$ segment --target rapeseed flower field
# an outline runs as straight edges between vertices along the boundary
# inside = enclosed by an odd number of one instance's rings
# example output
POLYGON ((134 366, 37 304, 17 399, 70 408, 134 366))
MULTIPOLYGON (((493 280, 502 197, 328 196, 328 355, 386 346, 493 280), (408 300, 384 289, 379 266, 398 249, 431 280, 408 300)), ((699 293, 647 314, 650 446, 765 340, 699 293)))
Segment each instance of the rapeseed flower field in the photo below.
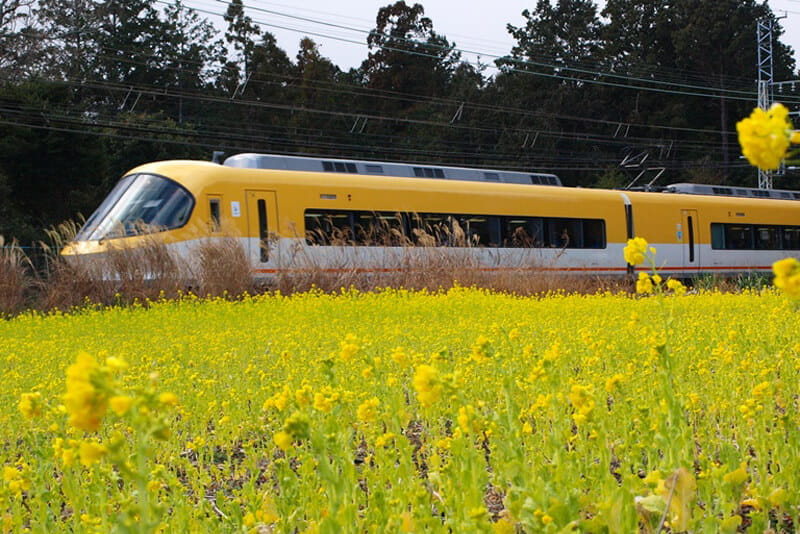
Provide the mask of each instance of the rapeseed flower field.
MULTIPOLYGON (((800 518, 800 408, 798 400, 800 338, 795 302, 776 291, 690 294, 654 274, 639 284, 641 294, 551 295, 530 299, 462 287, 436 293, 398 290, 258 296, 235 301, 187 298, 138 306, 41 315, 27 314, 1 323, 0 458, 0 532, 658 532, 790 531, 800 518)), ((653 253, 644 241, 625 253, 641 262, 653 253)), ((775 275, 791 278, 793 270, 784 266, 775 275)))

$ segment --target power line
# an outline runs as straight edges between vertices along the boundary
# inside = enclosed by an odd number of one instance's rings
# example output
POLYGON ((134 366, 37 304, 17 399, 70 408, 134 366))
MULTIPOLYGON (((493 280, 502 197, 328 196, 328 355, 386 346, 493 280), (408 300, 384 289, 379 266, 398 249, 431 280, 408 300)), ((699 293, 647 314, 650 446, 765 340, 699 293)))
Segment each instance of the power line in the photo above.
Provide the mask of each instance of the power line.
MULTIPOLYGON (((634 77, 627 73, 621 74, 600 70, 601 65, 583 66, 560 65, 547 62, 547 57, 539 56, 533 59, 526 60, 516 59, 516 61, 528 66, 538 66, 546 68, 554 68, 586 74, 596 75, 630 81, 637 81, 650 84, 660 84, 688 89, 701 90, 710 90, 750 96, 754 93, 753 89, 746 91, 734 90, 713 86, 705 86, 683 83, 678 83, 651 78, 645 79, 634 77)), ((374 33, 374 31, 351 27, 269 9, 255 7, 251 5, 248 9, 255 11, 313 23, 322 26, 344 29, 366 35, 374 33)), ((512 59, 507 56, 490 54, 484 51, 471 50, 455 47, 454 51, 491 58, 495 60, 512 59)), ((444 47, 429 43, 420 43, 412 39, 406 39, 393 36, 383 35, 391 40, 413 45, 423 44, 428 47, 443 52, 448 50, 444 47)), ((255 23, 299 32, 303 31, 283 26, 279 26, 269 22, 252 20, 255 23)), ((216 16, 222 16, 222 13, 206 10, 201 11, 216 16)), ((407 50, 388 47, 391 51, 408 52, 407 50)), ((340 38, 327 35, 319 35, 336 40, 341 40, 340 38)), ((216 0, 217 3, 225 3, 224 0, 216 0)), ((357 43, 344 38, 345 42, 357 43)), ((418 55, 426 55, 416 52, 409 52, 418 55)), ((168 3, 163 0, 156 0, 161 3, 168 3)), ((428 55, 434 58, 439 57, 434 55, 428 55)), ((753 82, 749 79, 748 84, 753 82)))
MULTIPOLYGON (((526 60, 507 56, 500 56, 472 50, 467 50, 454 47, 454 51, 475 55, 482 55, 495 60, 510 60, 525 68, 510 67, 510 71, 568 81, 578 81, 591 84, 628 89, 679 95, 719 98, 721 93, 725 93, 727 99, 755 101, 756 89, 746 90, 727 89, 720 87, 699 85, 666 81, 653 78, 648 79, 634 77, 627 74, 620 74, 576 66, 564 65, 530 59, 526 60), (579 75, 588 75, 623 80, 619 82, 612 82, 589 78, 580 78, 559 74, 561 71, 573 72, 579 75), (545 68, 554 72, 548 73, 531 70, 529 67, 545 68), (664 85, 674 89, 655 87, 649 85, 664 85), (630 81, 639 82, 644 85, 633 85, 630 81)), ((283 25, 253 19, 252 22, 258 25, 292 31, 353 44, 364 44, 362 42, 321 33, 317 31, 305 31, 283 25)), ((383 49, 433 59, 440 59, 438 55, 383 45, 383 49)), ((442 52, 448 50, 441 46, 390 36, 385 36, 393 40, 415 45, 424 45, 431 49, 442 52)), ((184 9, 191 9, 201 13, 221 17, 222 13, 197 7, 191 7, 187 5, 184 9)), ((345 26, 315 20, 319 25, 346 28, 345 26)), ((304 20, 314 20, 289 14, 280 13, 282 16, 304 20)), ((280 12, 250 7, 249 9, 275 14, 280 12)), ((348 28, 352 31, 369 34, 369 31, 355 28, 348 28)), ((165 0, 156 0, 158 4, 171 5, 165 0)), ((464 59, 465 63, 475 66, 474 62, 464 59)))
MULTIPOLYGON (((234 101, 219 97, 212 98, 183 91, 170 90, 166 88, 145 85, 137 87, 136 91, 145 91, 155 97, 178 99, 188 99, 199 102, 208 102, 224 105, 230 104, 251 106, 293 113, 320 113, 345 118, 352 118, 358 112, 336 112, 331 110, 299 108, 295 105, 272 102, 234 101)), ((418 120, 401 117, 392 117, 380 114, 373 114, 368 117, 372 121, 402 123, 417 125, 435 126, 440 128, 457 129, 478 133, 502 134, 507 131, 514 135, 523 135, 529 130, 524 127, 516 128, 486 128, 447 123, 446 121, 418 120)), ((541 130, 541 135, 559 139, 567 139, 574 142, 584 142, 622 146, 632 143, 653 143, 664 142, 660 139, 636 137, 617 139, 607 134, 555 131, 541 130)), ((382 92, 374 96, 378 98, 413 99, 426 104, 449 105, 457 104, 457 100, 439 99, 389 92, 382 92)), ((132 90, 132 86, 114 86, 100 80, 86 80, 83 86, 119 92, 132 90)), ((517 113, 521 116, 535 113, 529 111, 467 103, 467 109, 482 110, 494 110, 500 112, 513 114, 517 113)), ((595 124, 618 125, 618 121, 604 121, 597 119, 551 115, 552 119, 590 122, 595 124)), ((687 141, 679 141, 680 145, 689 148, 719 148, 719 144, 687 141)), ((343 89, 334 85, 332 90, 339 94, 352 95, 361 94, 353 90, 343 89)), ((685 129, 699 133, 723 133, 700 129, 685 129)), ((257 138, 251 136, 247 138, 242 138, 241 142, 258 142, 257 138)), ((644 128, 663 128, 657 125, 633 125, 644 128)), ((375 146, 361 145, 362 150, 375 150, 375 146)), ((190 135, 182 130, 178 130, 176 135, 190 135)), ((668 131, 678 131, 678 128, 664 127, 668 131)), ((178 68, 173 70, 179 73, 187 70, 178 68)), ((560 79, 577 80, 573 77, 564 77, 560 79)), ((206 135, 218 135, 212 131, 206 135)), ((125 57, 124 61, 133 61, 125 57)), ((683 94, 678 91, 671 94, 683 94)), ((343 145, 332 145, 339 148, 343 145)), ((272 83, 267 80, 262 83, 272 83)), ((515 154, 507 157, 519 156, 515 154)), ((547 116, 545 113, 538 116, 547 116)), ((725 131, 724 135, 731 134, 725 131)), ((117 51, 125 53, 122 49, 117 51)))
MULTIPOLYGON (((175 89, 124 85, 101 81, 63 81, 76 86, 123 92, 134 91, 154 97, 177 98, 199 102, 229 104, 296 113, 299 112, 351 118, 355 115, 351 112, 346 112, 308 108, 298 108, 292 104, 279 104, 262 101, 230 100, 223 97, 192 93, 175 89)), ((442 121, 414 119, 399 117, 374 114, 361 114, 361 116, 373 121, 411 124, 486 133, 497 133, 501 131, 522 135, 529 133, 530 129, 505 127, 500 128, 463 125, 442 121)), ((617 139, 608 135, 586 132, 569 133, 562 131, 548 131, 544 129, 536 130, 544 136, 567 138, 596 143, 610 143, 622 146, 636 142, 648 144, 663 143, 663 139, 645 138, 632 136, 617 139)), ((704 147, 719 148, 718 144, 698 143, 686 140, 679 143, 684 146, 693 146, 699 144, 704 147)))

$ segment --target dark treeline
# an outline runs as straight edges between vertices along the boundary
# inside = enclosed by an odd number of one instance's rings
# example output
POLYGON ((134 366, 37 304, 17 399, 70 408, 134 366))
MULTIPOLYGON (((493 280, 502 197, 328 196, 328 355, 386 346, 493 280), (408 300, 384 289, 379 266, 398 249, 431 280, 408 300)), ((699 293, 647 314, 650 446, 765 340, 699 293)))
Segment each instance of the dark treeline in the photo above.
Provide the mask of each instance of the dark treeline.
MULTIPOLYGON (((608 0, 601 11, 591 0, 539 0, 523 13, 525 25, 507 27, 516 44, 504 57, 470 62, 456 44, 438 32, 421 5, 398 2, 379 9, 360 67, 345 71, 323 56, 312 38, 302 37, 297 55, 291 58, 261 22, 271 16, 236 0, 220 4, 227 30, 219 32, 209 19, 182 0, 4 0, 0 4, 0 234, 25 244, 40 238, 45 227, 92 212, 122 173, 145 161, 176 158, 210 159, 213 150, 231 153, 250 151, 433 163, 554 172, 568 185, 621 187, 638 177, 641 184, 658 177, 658 185, 683 181, 756 185, 755 173, 740 159, 734 124, 756 105, 757 20, 774 21, 773 60, 775 80, 794 79, 792 50, 780 42, 780 25, 766 3, 749 0, 608 0)), ((794 187, 798 182, 791 175, 775 179, 778 187, 794 187)))

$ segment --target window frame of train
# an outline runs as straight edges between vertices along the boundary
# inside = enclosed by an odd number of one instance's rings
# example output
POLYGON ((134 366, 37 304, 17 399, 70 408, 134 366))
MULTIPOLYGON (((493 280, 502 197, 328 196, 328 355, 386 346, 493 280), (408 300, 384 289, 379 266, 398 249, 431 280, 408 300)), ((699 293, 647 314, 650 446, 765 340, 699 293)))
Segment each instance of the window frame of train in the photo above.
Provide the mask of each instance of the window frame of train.
POLYGON ((222 229, 222 215, 221 211, 222 203, 222 199, 220 195, 208 195, 209 207, 209 228, 212 233, 219 233, 222 229))
POLYGON ((495 247, 499 246, 501 232, 500 225, 500 217, 491 215, 456 214, 440 213, 416 213, 407 215, 411 240, 416 246, 442 246, 460 248, 483 246, 495 247))
POLYGON ((555 248, 578 249, 603 249, 607 248, 605 220, 599 219, 530 217, 503 216, 503 246, 507 248, 555 248))
POLYGON ((401 246, 405 244, 407 232, 407 226, 404 215, 396 212, 379 212, 344 210, 318 209, 306 209, 304 214, 305 232, 305 240, 308 245, 335 246, 401 246))
POLYGON ((712 250, 800 250, 800 226, 787 225, 752 224, 732 223, 711 223, 712 250))
POLYGON ((603 249, 607 247, 605 219, 558 218, 475 214, 431 213, 410 213, 379 211, 320 209, 306 209, 304 215, 306 243, 310 245, 401 246, 411 245, 418 246, 465 247, 603 249))

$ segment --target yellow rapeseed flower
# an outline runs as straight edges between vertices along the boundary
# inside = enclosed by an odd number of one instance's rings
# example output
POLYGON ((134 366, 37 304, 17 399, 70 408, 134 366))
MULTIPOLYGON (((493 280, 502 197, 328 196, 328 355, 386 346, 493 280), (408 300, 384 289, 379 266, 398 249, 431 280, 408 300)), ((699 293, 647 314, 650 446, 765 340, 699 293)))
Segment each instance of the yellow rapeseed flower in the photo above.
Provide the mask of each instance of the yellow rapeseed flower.
POLYGON ((21 413, 27 419, 32 419, 41 415, 42 409, 41 393, 37 392, 32 393, 22 393, 18 406, 21 413))
POLYGON ((576 424, 580 426, 589 420, 595 405, 593 398, 593 387, 590 385, 585 386, 578 384, 573 384, 569 394, 569 399, 574 409, 573 418, 576 424))
POLYGON ((159 395, 159 402, 164 405, 175 406, 178 404, 178 396, 173 393, 168 392, 164 392, 159 395))
POLYGON ((737 127, 738 136, 743 154, 751 164, 765 171, 778 169, 787 152, 792 136, 791 130, 792 126, 788 118, 788 109, 781 104, 777 103, 771 106, 769 110, 765 111, 759 108, 754 109, 750 116, 738 122, 737 127))
POLYGON ((653 280, 648 274, 644 272, 640 272, 638 278, 636 285, 636 289, 637 293, 644 294, 649 294, 653 292, 654 288, 653 280))
POLYGON ((667 288, 673 291, 675 295, 680 296, 684 295, 686 292, 686 288, 684 284, 677 280, 670 278, 667 282, 667 288))
POLYGON ((385 446, 389 444, 396 436, 395 434, 390 432, 386 432, 377 438, 375 444, 376 448, 380 448, 385 446))
POLYGON ((480 432, 481 428, 481 422, 476 413, 474 406, 470 404, 459 408, 459 412, 457 418, 457 420, 459 427, 465 434, 476 433, 480 432))
POLYGON ((128 368, 128 364, 124 359, 117 357, 111 357, 106 358, 106 366, 111 370, 116 372, 118 371, 122 371, 128 368))
POLYGON ((772 267, 774 276, 774 285, 783 291, 789 297, 795 299, 800 299, 800 262, 794 258, 786 258, 775 262, 772 267))
POLYGON ((402 347, 398 347, 393 349, 390 356, 392 360, 400 366, 404 367, 408 365, 410 361, 409 357, 402 347))
POLYGON ((79 353, 76 362, 67 368, 67 392, 64 396, 64 402, 69 418, 69 424, 78 429, 91 432, 97 430, 106 411, 108 404, 108 396, 95 385, 95 381, 102 379, 97 363, 88 353, 79 353))
POLYGON ((348 334, 345 338, 345 340, 340 343, 339 357, 343 362, 348 363, 352 360, 355 355, 359 352, 360 348, 358 339, 353 334, 348 334))
POLYGON ((376 420, 377 416, 377 408, 380 403, 378 397, 374 397, 366 401, 357 407, 357 417, 359 421, 366 422, 372 422, 376 420))
POLYGON ((291 435, 288 432, 281 430, 274 435, 273 438, 274 443, 282 450, 285 452, 291 447, 292 441, 291 435))
POLYGON ((327 394, 320 392, 315 393, 313 407, 317 410, 326 413, 331 413, 335 403, 339 400, 340 396, 338 393, 330 392, 327 394))
POLYGON ((633 265, 638 265, 644 262, 648 247, 647 241, 641 237, 635 237, 628 240, 626 246, 623 251, 624 257, 628 264, 633 265))
POLYGON ((429 407, 435 403, 441 395, 442 389, 442 385, 438 375, 438 371, 432 366, 424 364, 417 366, 413 380, 413 387, 417 393, 417 397, 420 403, 424 407, 429 407))
POLYGON ((14 495, 19 496, 25 491, 30 490, 31 482, 27 476, 28 468, 26 464, 15 466, 4 465, 3 479, 7 486, 9 492, 14 495))
POLYGON ((275 394, 270 398, 266 400, 263 406, 263 410, 268 410, 271 408, 275 408, 279 411, 283 411, 287 406, 290 401, 291 393, 288 386, 284 386, 284 390, 275 394))
POLYGON ((98 462, 107 454, 108 450, 104 445, 94 441, 81 441, 79 448, 79 455, 81 464, 88 467, 98 462))
POLYGON ((113 412, 119 416, 122 416, 128 412, 133 403, 133 398, 128 396, 123 396, 117 395, 109 399, 109 406, 113 412))

